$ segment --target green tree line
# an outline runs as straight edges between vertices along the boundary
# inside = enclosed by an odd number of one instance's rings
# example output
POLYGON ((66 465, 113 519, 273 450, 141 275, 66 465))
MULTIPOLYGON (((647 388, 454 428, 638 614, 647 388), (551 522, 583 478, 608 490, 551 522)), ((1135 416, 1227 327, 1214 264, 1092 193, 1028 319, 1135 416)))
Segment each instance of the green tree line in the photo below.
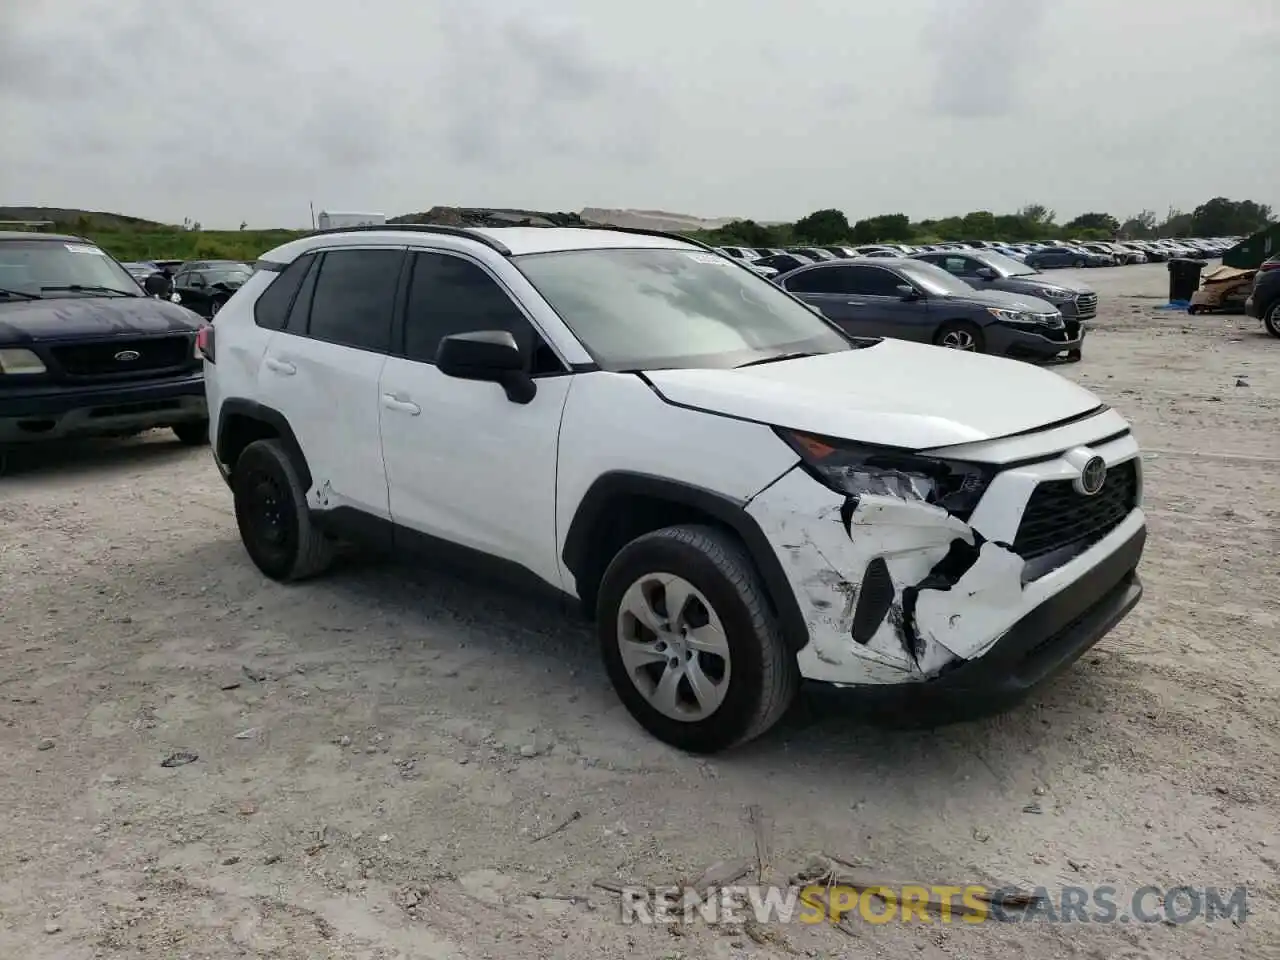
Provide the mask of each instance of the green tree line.
POLYGON ((1025 241, 1139 239, 1167 237, 1207 237, 1248 235, 1274 221, 1270 205, 1218 197, 1199 206, 1189 213, 1171 208, 1163 218, 1148 209, 1122 219, 1104 212, 1087 212, 1060 224, 1054 211, 1040 204, 1030 204, 1009 215, 977 210, 962 216, 912 222, 906 214, 885 214, 850 222, 843 212, 836 209, 819 210, 793 223, 763 224, 750 220, 733 221, 718 229, 700 233, 698 238, 719 245, 739 245, 753 247, 783 247, 800 244, 836 245, 888 242, 917 243, 976 240, 1025 241))
MULTIPOLYGON (((1274 221, 1269 205, 1217 197, 1188 212, 1171 209, 1162 217, 1147 209, 1123 219, 1108 213, 1088 212, 1060 224, 1053 209, 1032 203, 1009 215, 977 210, 960 217, 914 221, 904 214, 885 214, 850 222, 840 209, 822 209, 789 224, 763 224, 750 220, 736 220, 719 229, 693 235, 716 245, 783 247, 801 244, 835 245, 885 242, 918 243, 972 240, 1041 241, 1072 239, 1244 236, 1274 221)), ((87 237, 122 261, 161 259, 228 259, 252 261, 271 248, 304 235, 307 231, 263 230, 209 231, 188 218, 181 226, 145 222, 125 223, 121 217, 84 215, 70 222, 56 222, 54 229, 87 237)))

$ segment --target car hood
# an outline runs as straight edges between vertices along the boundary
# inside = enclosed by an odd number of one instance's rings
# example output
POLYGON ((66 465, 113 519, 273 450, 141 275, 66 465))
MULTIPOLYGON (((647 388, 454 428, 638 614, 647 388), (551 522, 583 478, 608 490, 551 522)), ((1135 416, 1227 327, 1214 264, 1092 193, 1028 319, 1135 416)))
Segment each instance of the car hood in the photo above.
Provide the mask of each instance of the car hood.
POLYGON ((982 306, 1037 313, 1049 313, 1058 312, 1058 308, 1049 302, 1028 294, 984 287, 974 289, 972 294, 946 296, 932 298, 939 300, 946 300, 973 303, 982 306))
POLYGON ((1005 284, 1007 289, 1014 290, 1025 287, 1028 293, 1035 297, 1035 289, 1051 288, 1064 289, 1079 294, 1089 294, 1094 292, 1092 288, 1080 281, 1070 277, 1044 274, 1035 274, 1006 277, 994 282, 1005 284))
POLYGON ((0 345, 91 337, 101 337, 193 331, 204 322, 191 311, 170 302, 149 297, 68 297, 56 299, 0 302, 0 345))
POLYGON ((644 374, 660 396, 668 402, 708 412, 860 442, 919 450, 1005 437, 1085 414, 1102 404, 1092 393, 1054 372, 1022 362, 886 338, 867 348, 734 369, 653 370, 644 374))

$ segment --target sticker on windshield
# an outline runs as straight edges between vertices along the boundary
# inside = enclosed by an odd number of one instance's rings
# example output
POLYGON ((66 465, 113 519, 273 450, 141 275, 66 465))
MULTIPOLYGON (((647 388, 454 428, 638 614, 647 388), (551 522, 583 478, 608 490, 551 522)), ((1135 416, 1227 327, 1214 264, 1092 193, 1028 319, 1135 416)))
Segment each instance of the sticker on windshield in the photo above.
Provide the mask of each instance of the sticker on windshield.
POLYGON ((704 253, 689 253, 688 257, 696 262, 714 265, 731 265, 730 261, 726 258, 717 255, 704 253))
POLYGON ((72 253, 96 255, 99 256, 106 256, 105 252, 98 248, 93 246, 81 244, 64 244, 66 250, 72 253))

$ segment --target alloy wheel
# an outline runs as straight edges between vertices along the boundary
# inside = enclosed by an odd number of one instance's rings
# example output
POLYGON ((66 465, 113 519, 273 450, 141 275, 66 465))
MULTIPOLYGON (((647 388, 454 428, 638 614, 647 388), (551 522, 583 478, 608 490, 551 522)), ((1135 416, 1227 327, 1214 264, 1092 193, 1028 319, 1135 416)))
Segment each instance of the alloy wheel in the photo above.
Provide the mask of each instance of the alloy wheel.
POLYGON ((722 622, 706 597, 691 582, 670 573, 653 573, 637 579, 624 593, 617 616, 617 641, 625 672, 634 686, 654 709, 669 718, 691 723, 708 718, 719 708, 728 692, 731 672, 729 645, 722 622))
POLYGON ((947 348, 971 352, 976 352, 976 341, 969 331, 961 329, 953 329, 944 333, 940 341, 940 345, 947 348))

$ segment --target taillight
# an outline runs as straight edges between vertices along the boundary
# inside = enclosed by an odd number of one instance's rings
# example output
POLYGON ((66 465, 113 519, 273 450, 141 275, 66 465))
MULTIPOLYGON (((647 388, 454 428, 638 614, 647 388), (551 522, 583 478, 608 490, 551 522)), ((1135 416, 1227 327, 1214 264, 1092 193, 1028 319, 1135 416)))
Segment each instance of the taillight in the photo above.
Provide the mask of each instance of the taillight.
POLYGON ((196 336, 196 351, 199 356, 211 363, 215 363, 215 335, 214 328, 210 323, 200 326, 196 336))
POLYGON ((1263 262, 1259 267, 1260 272, 1275 270, 1280 270, 1280 259, 1270 259, 1263 262))

